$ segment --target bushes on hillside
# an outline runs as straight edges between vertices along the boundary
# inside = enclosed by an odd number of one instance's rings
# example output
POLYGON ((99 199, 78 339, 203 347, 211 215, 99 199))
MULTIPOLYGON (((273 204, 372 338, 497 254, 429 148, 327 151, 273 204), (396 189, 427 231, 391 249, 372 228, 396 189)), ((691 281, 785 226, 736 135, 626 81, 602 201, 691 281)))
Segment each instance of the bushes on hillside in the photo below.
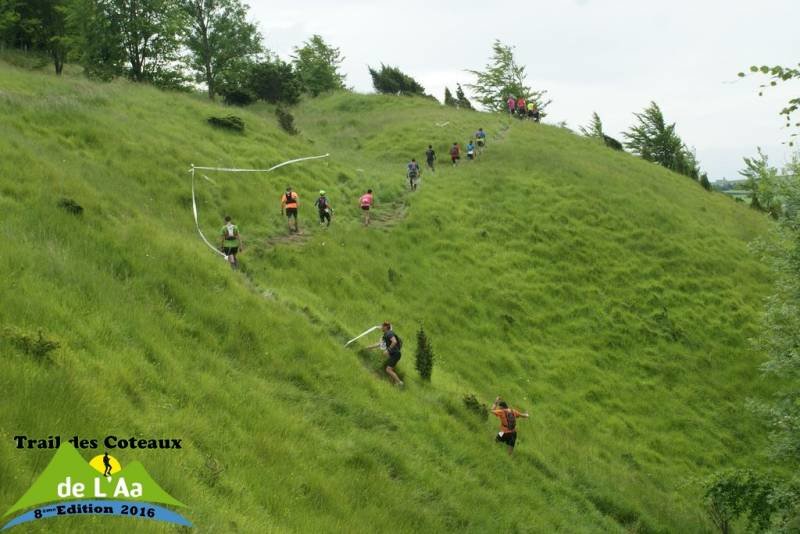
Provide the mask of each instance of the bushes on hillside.
POLYGON ((290 64, 278 59, 268 61, 253 65, 248 74, 247 86, 256 98, 272 103, 283 103, 291 105, 298 102, 301 94, 301 84, 294 70, 290 64))
POLYGON ((489 411, 488 406, 485 404, 480 402, 474 394, 465 394, 462 400, 464 405, 466 409, 474 413, 480 417, 485 420, 488 419, 489 411))
POLYGON ((425 91, 424 87, 411 77, 399 70, 399 68, 381 64, 380 70, 376 70, 368 66, 373 82, 373 86, 377 92, 385 94, 391 94, 414 95, 425 96, 425 91))
POLYGON ((423 380, 430 381, 435 358, 433 350, 429 339, 421 326, 417 334, 417 342, 415 366, 420 375, 423 380))
POLYGON ((212 125, 219 128, 226 129, 239 132, 243 132, 245 128, 245 122, 238 116, 231 115, 226 117, 210 117, 206 120, 212 125))
POLYGON ((0 332, 0 339, 5 340, 25 354, 31 356, 41 362, 60 346, 59 342, 45 337, 41 329, 34 334, 14 328, 6 327, 0 332))
POLYGON ((282 106, 278 106, 275 111, 276 115, 278 119, 279 126, 285 131, 291 135, 295 135, 299 133, 294 124, 294 118, 293 114, 289 112, 286 108, 282 106))
POLYGON ((769 527, 775 508, 773 496, 774 484, 772 480, 748 470, 733 470, 714 474, 705 481, 704 496, 704 501, 708 515, 721 533, 726 534, 731 532, 731 524, 741 516, 747 516, 750 528, 754 531, 762 531, 769 527))
POLYGON ((69 198, 64 197, 59 200, 57 204, 58 207, 74 215, 82 215, 84 208, 75 201, 69 198))

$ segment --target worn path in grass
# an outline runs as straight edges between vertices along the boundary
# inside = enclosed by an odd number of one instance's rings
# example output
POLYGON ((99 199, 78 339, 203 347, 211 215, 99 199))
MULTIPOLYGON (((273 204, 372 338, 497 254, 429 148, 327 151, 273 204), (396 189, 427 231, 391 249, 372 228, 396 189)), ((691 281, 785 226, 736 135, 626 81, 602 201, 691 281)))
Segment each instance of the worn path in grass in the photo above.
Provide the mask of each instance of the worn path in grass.
MULTIPOLYGON (((552 126, 445 108, 425 99, 337 94, 305 102, 294 110, 301 135, 289 137, 275 125, 274 109, 262 104, 234 111, 247 123, 243 135, 212 129, 205 119, 234 112, 201 96, 166 93, 122 81, 99 85, 68 72, 60 78, 0 64, 0 199, 6 239, 25 254, 1 255, 0 387, 11 401, 0 404, 0 503, 14 503, 51 458, 51 450, 16 450, 13 434, 102 437, 111 433, 182 437, 182 451, 117 451, 123 464, 140 460, 161 486, 188 505, 187 514, 200 530, 226 532, 488 532, 709 532, 694 480, 724 467, 763 466, 763 430, 742 406, 766 392, 758 373, 760 357, 748 348, 770 280, 747 244, 767 231, 770 221, 675 174, 552 126), (327 151, 331 160, 285 167, 267 176, 233 177, 210 173, 196 191, 203 229, 217 229, 225 213, 233 215, 246 241, 241 273, 233 272, 196 237, 184 165, 193 160, 220 167, 265 168, 271 162, 327 151), (428 143, 447 161, 447 147, 465 141, 480 126, 490 135, 484 159, 426 176, 418 194, 408 194, 403 169, 412 156, 422 161, 428 143), (400 369, 408 388, 399 393, 381 375, 381 354, 358 352, 378 336, 343 350, 346 339, 383 319, 391 319, 406 343, 400 369), (487 405, 499 393, 533 416, 522 423, 513 461, 492 442, 497 422, 483 419, 461 402, 468 392, 487 405), (315 210, 302 211, 304 235, 287 238, 286 219, 277 215, 277 200, 288 182, 306 199, 325 188, 338 212, 330 229, 316 227, 315 210), (437 352, 432 380, 423 383, 414 370, 415 333, 423 325, 437 352), (375 228, 363 228, 357 197, 372 187, 378 208, 375 228), (85 208, 79 217, 57 207, 65 197, 85 208), (496 513, 516 502, 514 514, 496 513)), ((53 520, 39 530, 71 532, 165 532, 158 524, 82 518, 53 520)))

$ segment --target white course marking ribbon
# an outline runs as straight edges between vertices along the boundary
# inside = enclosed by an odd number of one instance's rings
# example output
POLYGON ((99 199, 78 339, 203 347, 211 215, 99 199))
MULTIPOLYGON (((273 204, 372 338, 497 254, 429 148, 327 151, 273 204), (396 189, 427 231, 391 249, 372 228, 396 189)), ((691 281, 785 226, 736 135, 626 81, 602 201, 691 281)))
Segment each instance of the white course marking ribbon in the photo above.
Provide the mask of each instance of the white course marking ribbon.
MULTIPOLYGON (((329 157, 329 152, 323 155, 306 157, 289 160, 278 164, 267 169, 248 169, 226 168, 194 166, 193 163, 190 170, 192 185, 192 206, 194 218, 197 230, 203 241, 217 254, 227 259, 226 255, 211 244, 202 232, 199 225, 198 212, 196 204, 195 187, 195 171, 200 170, 230 172, 270 172, 283 166, 303 161, 318 159, 329 157)), ((211 179, 204 175, 201 175, 207 180, 215 184, 211 179)))
POLYGON ((194 168, 191 169, 192 181, 192 206, 194 218, 196 225, 197 230, 199 234, 202 239, 215 253, 220 255, 224 258, 226 258, 226 255, 211 244, 204 235, 201 230, 199 226, 198 216, 198 212, 196 204, 195 191, 195 172, 194 168))
POLYGON ((346 343, 345 346, 346 347, 357 340, 366 335, 377 329, 381 328, 381 325, 377 325, 368 329, 351 340, 346 343))
POLYGON ((267 169, 251 169, 229 168, 208 167, 196 166, 193 165, 192 168, 198 170, 220 171, 227 172, 270 172, 278 168, 291 164, 303 161, 325 158, 331 155, 327 153, 323 155, 306 157, 286 161, 276 165, 267 169))

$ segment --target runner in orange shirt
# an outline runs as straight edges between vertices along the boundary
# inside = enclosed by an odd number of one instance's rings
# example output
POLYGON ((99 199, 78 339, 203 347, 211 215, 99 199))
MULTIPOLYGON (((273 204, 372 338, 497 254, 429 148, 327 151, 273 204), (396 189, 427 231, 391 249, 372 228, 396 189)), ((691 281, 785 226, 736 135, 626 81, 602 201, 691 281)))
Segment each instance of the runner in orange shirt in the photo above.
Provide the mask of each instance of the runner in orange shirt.
POLYGON ((498 395, 492 406, 491 412, 500 419, 501 425, 500 431, 496 437, 496 442, 506 443, 508 446, 508 454, 512 456, 517 436, 516 425, 516 421, 518 417, 528 418, 530 414, 520 412, 515 409, 509 408, 506 402, 502 400, 498 395))
POLYGON ((286 215, 290 233, 293 231, 296 233, 298 232, 298 222, 297 215, 299 202, 297 193, 292 191, 291 187, 287 186, 286 191, 281 197, 281 213, 286 215), (291 221, 294 217, 294 228, 292 228, 291 221))

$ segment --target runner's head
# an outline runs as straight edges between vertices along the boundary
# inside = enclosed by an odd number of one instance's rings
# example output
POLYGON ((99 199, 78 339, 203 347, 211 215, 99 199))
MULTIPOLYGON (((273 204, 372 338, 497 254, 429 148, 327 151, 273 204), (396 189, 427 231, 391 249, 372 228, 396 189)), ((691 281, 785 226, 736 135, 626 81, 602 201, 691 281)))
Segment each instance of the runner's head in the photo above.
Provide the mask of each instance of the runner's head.
POLYGON ((429 144, 428 148, 431 149, 432 149, 432 145, 429 144))
POLYGON ((415 159, 413 157, 411 160, 412 163, 415 163, 415 159))
POLYGON ((505 401, 501 400, 498 404, 501 408, 503 408, 507 409, 508 407, 507 403, 505 401))
POLYGON ((373 190, 372 192, 372 189, 368 189, 367 192, 368 194, 372 194, 373 190))
POLYGON ((384 321, 381 327, 384 332, 385 332, 391 329, 391 325, 388 321, 384 321))
POLYGON ((231 217, 229 216, 225 216, 224 221, 227 223, 231 221, 231 217))
POLYGON ((320 190, 319 192, 320 196, 323 196, 327 193, 323 190, 320 190))

